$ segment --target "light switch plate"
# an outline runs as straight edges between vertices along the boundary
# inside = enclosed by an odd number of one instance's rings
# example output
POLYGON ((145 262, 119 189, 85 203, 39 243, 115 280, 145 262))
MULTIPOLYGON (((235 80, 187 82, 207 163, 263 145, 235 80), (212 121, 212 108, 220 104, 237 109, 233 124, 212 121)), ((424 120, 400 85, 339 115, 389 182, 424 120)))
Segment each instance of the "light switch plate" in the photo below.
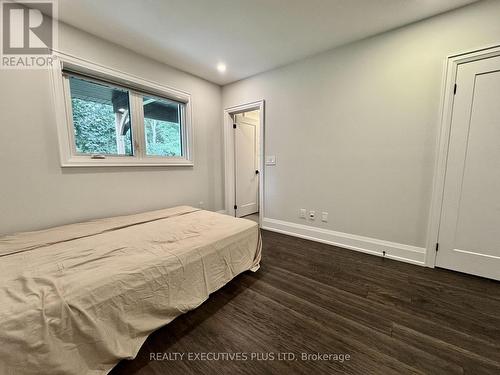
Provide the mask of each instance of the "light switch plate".
POLYGON ((274 155, 270 155, 265 157, 265 165, 268 166, 272 166, 276 165, 276 156, 274 155))

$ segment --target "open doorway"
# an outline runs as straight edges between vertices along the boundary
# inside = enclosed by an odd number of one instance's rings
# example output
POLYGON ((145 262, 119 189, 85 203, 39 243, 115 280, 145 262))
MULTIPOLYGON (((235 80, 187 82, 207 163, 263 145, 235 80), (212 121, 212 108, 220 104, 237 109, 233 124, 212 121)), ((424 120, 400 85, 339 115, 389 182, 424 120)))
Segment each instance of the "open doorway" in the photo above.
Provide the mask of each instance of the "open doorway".
POLYGON ((234 172, 235 188, 235 216, 248 218, 258 222, 259 202, 259 179, 260 171, 258 150, 259 146, 259 109, 246 112, 238 113, 233 115, 234 156, 235 174, 234 172))
POLYGON ((263 170, 262 166, 263 152, 263 102, 257 102, 232 108, 225 110, 225 126, 224 130, 225 148, 225 189, 226 210, 229 215, 249 219, 260 223, 263 212, 262 192, 263 186, 263 170))

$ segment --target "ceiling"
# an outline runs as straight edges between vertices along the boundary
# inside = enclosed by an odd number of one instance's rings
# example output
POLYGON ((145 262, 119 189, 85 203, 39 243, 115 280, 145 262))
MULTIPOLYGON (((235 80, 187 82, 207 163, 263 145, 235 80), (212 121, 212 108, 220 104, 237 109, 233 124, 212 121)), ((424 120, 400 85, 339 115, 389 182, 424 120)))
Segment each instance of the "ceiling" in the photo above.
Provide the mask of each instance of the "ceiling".
POLYGON ((64 22, 139 53, 221 85, 245 78, 250 76, 353 41, 438 14, 478 0, 59 0, 59 18, 64 22), (219 73, 215 67, 221 62, 227 65, 226 73, 219 73))

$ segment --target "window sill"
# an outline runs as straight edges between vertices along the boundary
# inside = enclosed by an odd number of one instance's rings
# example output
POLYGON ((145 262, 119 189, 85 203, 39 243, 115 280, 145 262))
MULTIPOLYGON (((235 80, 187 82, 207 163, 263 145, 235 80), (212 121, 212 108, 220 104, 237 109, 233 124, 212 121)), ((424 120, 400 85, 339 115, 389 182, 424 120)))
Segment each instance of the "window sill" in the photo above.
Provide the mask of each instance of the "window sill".
POLYGON ((194 165, 193 160, 183 159, 173 159, 165 160, 156 158, 138 159, 137 158, 125 160, 123 158, 114 158, 94 160, 86 157, 74 158, 61 162, 61 167, 65 168, 82 167, 193 167, 194 165))

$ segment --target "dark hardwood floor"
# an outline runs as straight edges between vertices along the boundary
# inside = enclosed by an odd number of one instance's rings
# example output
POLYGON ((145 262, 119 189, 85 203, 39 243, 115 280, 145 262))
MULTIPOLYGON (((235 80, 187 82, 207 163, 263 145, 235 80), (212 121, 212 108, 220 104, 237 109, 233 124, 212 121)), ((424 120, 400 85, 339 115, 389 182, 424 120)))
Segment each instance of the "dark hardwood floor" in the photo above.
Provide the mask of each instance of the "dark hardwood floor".
POLYGON ((178 318, 149 337, 134 361, 122 361, 110 374, 316 374, 337 373, 360 374, 500 374, 500 283, 445 270, 424 268, 279 234, 263 231, 263 257, 261 269, 257 273, 245 272, 214 294, 199 308, 178 318), (261 353, 258 359, 236 360, 187 360, 188 353, 208 353, 261 353), (301 353, 350 354, 350 360, 344 362, 332 360, 302 360, 301 353), (186 353, 183 360, 150 360, 152 353, 186 353), (297 360, 285 360, 276 353, 293 353, 297 360))

